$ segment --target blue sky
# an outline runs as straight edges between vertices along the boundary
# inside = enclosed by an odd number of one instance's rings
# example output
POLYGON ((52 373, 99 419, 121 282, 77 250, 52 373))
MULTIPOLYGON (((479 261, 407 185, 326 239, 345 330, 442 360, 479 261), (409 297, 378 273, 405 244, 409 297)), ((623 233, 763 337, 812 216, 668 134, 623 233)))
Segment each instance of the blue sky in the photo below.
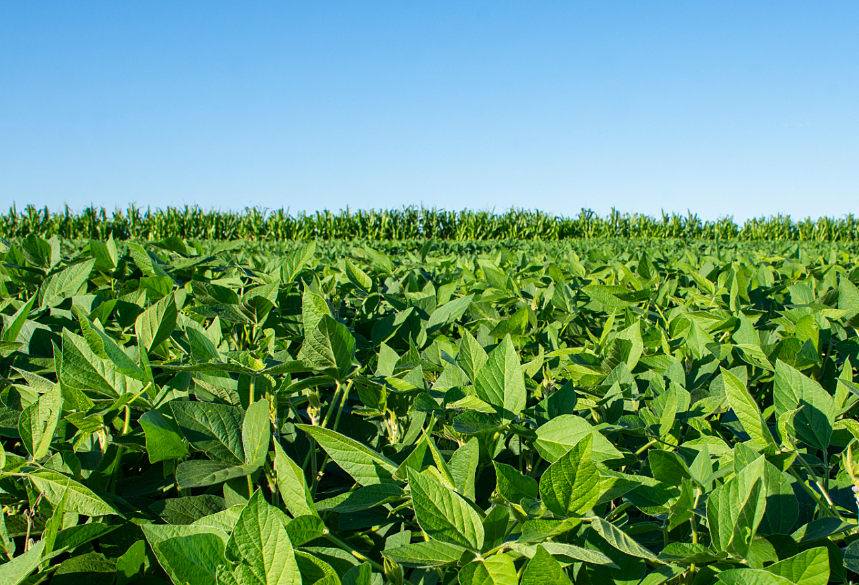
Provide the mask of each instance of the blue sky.
POLYGON ((449 209, 531 208, 570 216, 585 206, 605 215, 613 206, 627 212, 692 211, 707 219, 730 215, 739 220, 782 212, 797 217, 859 213, 859 2, 825 2, 420 2, 7 2, 0 4, 0 204, 82 208, 92 203, 111 209, 131 202, 156 207, 190 204, 229 210, 252 206, 301 210, 397 207, 414 203, 449 209))

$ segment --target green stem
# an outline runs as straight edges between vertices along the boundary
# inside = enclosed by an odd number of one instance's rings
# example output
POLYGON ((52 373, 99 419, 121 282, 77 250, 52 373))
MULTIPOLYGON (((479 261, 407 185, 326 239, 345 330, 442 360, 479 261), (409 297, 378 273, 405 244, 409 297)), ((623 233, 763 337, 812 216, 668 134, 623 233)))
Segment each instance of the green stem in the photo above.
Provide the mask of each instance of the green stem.
POLYGON ((832 515, 842 520, 844 519, 834 508, 834 506, 827 504, 827 502, 823 500, 818 492, 808 486, 805 480, 801 478, 797 471, 791 468, 789 471, 799 483, 809 496, 816 502, 823 512, 827 512, 832 515))
POLYGON ((324 536, 343 550, 351 554, 360 561, 369 563, 373 568, 381 572, 384 572, 384 566, 367 557, 355 549, 346 542, 330 533, 324 536))

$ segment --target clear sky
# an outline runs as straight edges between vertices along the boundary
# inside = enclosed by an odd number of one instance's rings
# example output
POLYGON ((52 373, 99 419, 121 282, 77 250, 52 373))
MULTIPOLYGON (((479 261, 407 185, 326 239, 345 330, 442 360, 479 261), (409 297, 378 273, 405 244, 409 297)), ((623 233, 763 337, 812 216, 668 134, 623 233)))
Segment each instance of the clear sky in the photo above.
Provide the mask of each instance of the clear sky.
POLYGON ((570 215, 585 206, 605 215, 612 206, 627 212, 692 211, 709 220, 728 215, 738 220, 781 212, 797 217, 859 213, 859 2, 632 2, 445 2, 441 1, 353 2, 147 2, 0 2, 0 208, 31 203, 48 208, 102 206, 197 204, 206 208, 236 209, 251 206, 297 210, 391 208, 414 203, 449 209, 529 208, 570 215))

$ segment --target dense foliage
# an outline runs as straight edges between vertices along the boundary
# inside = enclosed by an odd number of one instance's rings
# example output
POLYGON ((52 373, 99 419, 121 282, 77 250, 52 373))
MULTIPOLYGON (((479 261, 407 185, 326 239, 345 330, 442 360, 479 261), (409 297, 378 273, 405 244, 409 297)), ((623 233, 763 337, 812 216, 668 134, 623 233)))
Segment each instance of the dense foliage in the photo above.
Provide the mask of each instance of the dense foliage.
POLYGON ((859 258, 854 247, 837 244, 681 244, 676 241, 522 242, 289 243, 193 242, 173 237, 146 243, 91 240, 83 243, 31 237, 0 244, 0 402, 0 531, 0 583, 181 584, 453 585, 643 584, 810 585, 859 580, 856 499, 859 384, 853 381, 859 352, 859 258))
POLYGON ((408 207, 397 210, 324 212, 291 214, 282 209, 272 211, 248 208, 241 212, 207 211, 194 207, 143 210, 132 205, 125 212, 118 210, 110 214, 103 208, 89 208, 75 214, 67 208, 59 214, 29 206, 20 214, 14 206, 0 218, 0 237, 11 239, 33 234, 45 237, 56 235, 66 238, 129 239, 159 240, 168 237, 227 240, 242 238, 258 240, 290 240, 370 238, 378 240, 405 240, 417 238, 463 241, 503 239, 551 240, 577 238, 676 238, 718 240, 738 239, 743 241, 778 240, 832 242, 859 242, 859 220, 852 215, 836 218, 794 220, 787 216, 749 219, 741 227, 730 218, 704 222, 696 215, 663 214, 658 218, 637 214, 623 214, 615 210, 604 218, 585 208, 577 217, 563 217, 536 211, 510 209, 500 214, 487 211, 453 211, 408 207))

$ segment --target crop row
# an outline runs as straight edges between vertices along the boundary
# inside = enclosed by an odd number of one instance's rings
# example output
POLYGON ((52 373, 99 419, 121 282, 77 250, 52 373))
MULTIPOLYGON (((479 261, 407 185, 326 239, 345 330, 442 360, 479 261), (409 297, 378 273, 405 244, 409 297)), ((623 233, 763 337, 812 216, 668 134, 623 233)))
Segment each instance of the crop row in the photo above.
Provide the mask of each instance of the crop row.
POLYGON ((672 240, 573 242, 264 242, 65 240, 32 236, 0 243, 0 584, 41 583, 241 585, 517 585, 569 584, 812 585, 859 581, 859 539, 854 486, 859 486, 859 385, 855 380, 859 346, 859 255, 852 244, 715 242, 684 245, 672 240))
POLYGON ((842 217, 796 220, 780 215, 767 218, 753 218, 739 225, 729 218, 703 222, 697 215, 662 214, 660 218, 637 214, 623 214, 614 210, 604 218, 585 208, 576 217, 563 217, 536 211, 512 209, 499 214, 487 211, 450 211, 412 207, 384 211, 298 212, 249 208, 239 212, 204 210, 198 207, 142 209, 132 205, 125 211, 117 210, 112 213, 92 207, 76 214, 68 209, 55 213, 28 205, 22 213, 13 206, 7 214, 0 216, 0 236, 9 239, 35 234, 44 237, 55 235, 75 239, 129 239, 158 240, 171 236, 194 239, 232 240, 241 238, 256 240, 287 240, 368 238, 378 240, 433 239, 463 241, 486 240, 540 240, 614 238, 674 238, 716 240, 773 241, 773 240, 859 242, 859 220, 852 215, 842 217))

